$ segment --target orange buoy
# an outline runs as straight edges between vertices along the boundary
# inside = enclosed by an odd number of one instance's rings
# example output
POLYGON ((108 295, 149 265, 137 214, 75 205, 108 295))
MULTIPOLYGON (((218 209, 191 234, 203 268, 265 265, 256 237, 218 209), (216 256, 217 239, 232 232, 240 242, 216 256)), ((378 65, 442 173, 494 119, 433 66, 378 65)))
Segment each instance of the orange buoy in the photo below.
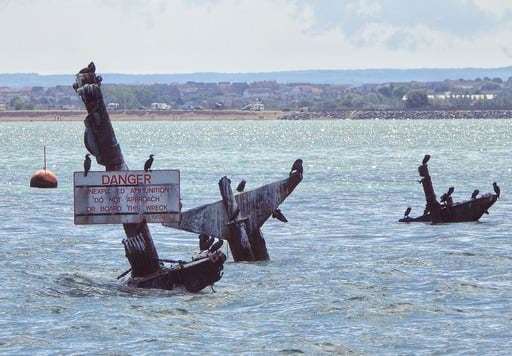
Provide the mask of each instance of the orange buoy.
POLYGON ((44 168, 35 172, 32 176, 30 182, 30 187, 41 188, 57 188, 58 184, 57 176, 54 173, 47 169, 46 164, 46 146, 44 146, 44 168))

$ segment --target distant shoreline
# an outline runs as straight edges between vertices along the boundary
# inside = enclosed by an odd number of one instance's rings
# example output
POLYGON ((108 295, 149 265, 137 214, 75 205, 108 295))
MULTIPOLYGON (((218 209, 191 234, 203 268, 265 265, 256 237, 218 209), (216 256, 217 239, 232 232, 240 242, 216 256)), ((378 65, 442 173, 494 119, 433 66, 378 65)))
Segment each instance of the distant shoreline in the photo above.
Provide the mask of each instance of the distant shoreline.
MULTIPOLYGON (((327 112, 298 112, 264 111, 218 110, 205 110, 187 111, 181 110, 159 111, 141 110, 113 111, 108 114, 113 121, 235 121, 258 120, 262 121, 283 120, 401 120, 442 120, 465 119, 512 119, 512 109, 510 110, 350 110, 327 112)), ((36 110, 32 111, 0 111, 0 123, 11 122, 54 122, 83 121, 88 113, 84 110, 36 110)))
MULTIPOLYGON (((126 111, 113 111, 108 113, 112 121, 211 121, 268 120, 277 120, 284 113, 279 111, 252 111, 230 110, 212 110, 180 111, 176 110, 164 111, 136 110, 130 110, 126 111)), ((44 122, 77 121, 83 121, 86 117, 88 113, 84 110, 35 110, 33 111, 0 111, 0 122, 35 122, 40 121, 44 122)))

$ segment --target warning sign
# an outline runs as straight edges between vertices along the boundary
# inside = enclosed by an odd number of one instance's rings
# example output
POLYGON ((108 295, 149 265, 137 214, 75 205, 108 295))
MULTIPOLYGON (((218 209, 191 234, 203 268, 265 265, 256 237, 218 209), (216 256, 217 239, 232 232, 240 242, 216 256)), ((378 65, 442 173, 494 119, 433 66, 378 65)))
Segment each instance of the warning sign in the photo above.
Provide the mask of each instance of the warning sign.
POLYGON ((74 172, 74 218, 75 224, 113 224, 138 223, 144 220, 149 223, 179 222, 180 214, 180 172, 176 170, 155 170, 149 172, 137 171, 88 172, 86 177, 83 172, 74 172))

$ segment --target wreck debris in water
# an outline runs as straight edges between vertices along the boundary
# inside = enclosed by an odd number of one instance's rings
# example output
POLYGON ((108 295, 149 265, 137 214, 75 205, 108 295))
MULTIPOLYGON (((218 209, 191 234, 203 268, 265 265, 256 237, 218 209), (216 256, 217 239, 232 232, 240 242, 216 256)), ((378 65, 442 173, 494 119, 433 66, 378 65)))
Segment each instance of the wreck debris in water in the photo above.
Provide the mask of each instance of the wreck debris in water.
MULTIPOLYGON (((166 221, 164 225, 172 228, 200 234, 200 252, 190 262, 160 259, 153 242, 146 219, 139 223, 127 223, 123 225, 127 237, 122 241, 131 268, 119 277, 132 273, 127 285, 144 288, 172 289, 182 284, 190 292, 196 292, 218 281, 221 277, 226 256, 219 250, 225 238, 228 242, 235 261, 257 261, 268 260, 269 256, 261 228, 268 218, 279 213, 278 207, 303 179, 302 160, 297 160, 294 165, 300 164, 300 169, 294 168, 286 179, 265 185, 254 190, 243 192, 243 187, 236 196, 231 188, 231 181, 225 176, 219 182, 219 189, 222 200, 183 212, 180 205, 179 219, 166 221), (172 264, 165 268, 165 263, 172 264)), ((101 77, 95 74, 95 67, 92 63, 77 74, 74 88, 85 104, 88 114, 85 120, 86 127, 84 136, 86 149, 96 158, 97 163, 106 167, 112 174, 128 170, 106 109, 101 90, 101 77)), ((119 174, 114 183, 110 177, 102 183, 105 187, 125 181, 144 186, 149 178, 142 173, 136 176, 119 174)))
POLYGON ((484 213, 488 213, 488 209, 496 202, 499 197, 499 188, 496 183, 492 183, 496 194, 489 193, 478 196, 479 191, 476 189, 470 200, 454 203, 451 196, 454 191, 454 187, 450 187, 446 193, 441 198, 441 202, 438 202, 433 186, 428 167, 428 162, 431 155, 426 155, 422 163, 418 168, 420 179, 419 183, 422 185, 425 196, 426 204, 423 215, 415 218, 410 217, 411 208, 407 208, 403 218, 398 222, 430 222, 434 224, 441 223, 467 222, 479 220, 484 213))
MULTIPOLYGON (((127 238, 123 240, 126 256, 131 266, 131 275, 127 285, 142 288, 172 289, 181 285, 191 292, 198 292, 207 286, 212 285, 221 278, 225 256, 220 250, 209 250, 197 256, 193 261, 187 262, 182 261, 160 260, 151 236, 147 223, 143 222, 123 225, 127 238), (164 263, 172 263, 166 267, 164 263)), ((85 120, 85 144, 88 151, 95 157, 98 164, 105 166, 107 171, 119 171, 128 170, 118 143, 107 111, 104 102, 100 86, 102 78, 96 75, 94 62, 77 74, 75 83, 73 87, 85 104, 88 114, 85 120)))

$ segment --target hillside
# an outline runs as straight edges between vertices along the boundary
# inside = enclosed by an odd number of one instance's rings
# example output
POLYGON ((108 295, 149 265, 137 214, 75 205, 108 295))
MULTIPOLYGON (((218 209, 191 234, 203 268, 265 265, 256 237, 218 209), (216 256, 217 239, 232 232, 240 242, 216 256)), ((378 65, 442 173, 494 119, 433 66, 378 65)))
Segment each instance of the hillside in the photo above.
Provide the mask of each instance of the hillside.
MULTIPOLYGON (((107 73, 103 74, 105 84, 153 84, 158 83, 162 84, 194 82, 210 83, 227 82, 241 82, 274 81, 281 83, 343 84, 353 85, 387 83, 392 82, 409 82, 413 81, 424 82, 442 81, 446 79, 456 80, 461 79, 471 80, 479 77, 500 78, 505 80, 512 76, 512 66, 499 68, 476 68, 404 69, 372 69, 350 70, 316 70, 246 73, 200 73, 178 74, 127 74, 107 73)), ((74 79, 72 75, 61 74, 57 75, 43 75, 32 73, 0 74, 0 86, 13 87, 31 87, 35 86, 50 87, 61 85, 70 85, 74 79)))

